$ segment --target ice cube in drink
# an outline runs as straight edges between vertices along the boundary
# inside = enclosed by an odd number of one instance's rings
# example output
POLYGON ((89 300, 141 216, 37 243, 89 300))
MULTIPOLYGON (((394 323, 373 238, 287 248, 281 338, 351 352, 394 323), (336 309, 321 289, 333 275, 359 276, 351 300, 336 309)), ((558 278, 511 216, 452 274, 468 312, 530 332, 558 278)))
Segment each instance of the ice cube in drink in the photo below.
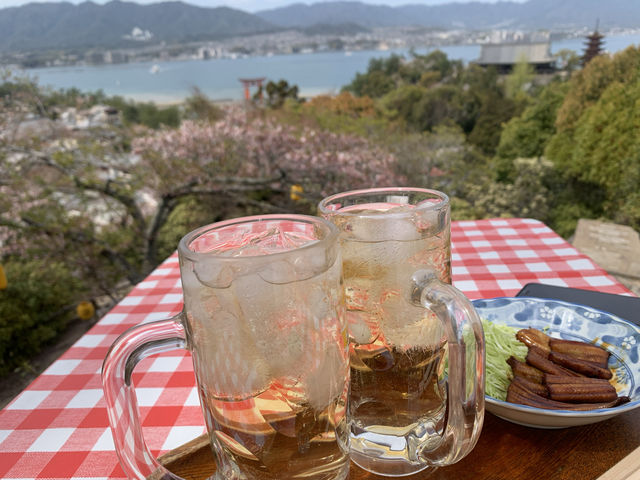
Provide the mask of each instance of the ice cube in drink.
MULTIPOLYGON (((346 415, 349 369, 343 292, 339 289, 341 269, 340 255, 316 261, 309 274, 289 258, 260 264, 258 260, 247 270, 237 269, 228 285, 215 281, 217 272, 202 272, 196 277, 208 280, 205 284, 190 277, 188 286, 196 299, 187 316, 187 328, 192 329, 197 381, 207 427, 214 444, 220 479, 283 480, 303 477, 312 480, 344 479, 348 471, 348 429, 346 415)), ((297 234, 274 243, 266 236, 259 237, 262 244, 248 244, 242 251, 248 255, 263 248, 274 249, 281 242, 297 244, 301 237, 297 234)), ((272 235, 282 236, 282 232, 273 230, 272 235)))

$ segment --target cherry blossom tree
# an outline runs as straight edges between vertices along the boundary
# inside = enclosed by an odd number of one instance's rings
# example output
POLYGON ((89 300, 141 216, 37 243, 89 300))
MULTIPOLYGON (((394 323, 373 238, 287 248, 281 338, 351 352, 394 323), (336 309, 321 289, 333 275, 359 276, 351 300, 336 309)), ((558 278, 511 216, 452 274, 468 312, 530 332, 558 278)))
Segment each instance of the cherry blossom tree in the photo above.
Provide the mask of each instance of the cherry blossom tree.
POLYGON ((92 279, 103 292, 112 292, 118 280, 126 279, 130 285, 137 283, 162 260, 162 232, 185 201, 214 203, 220 210, 207 221, 248 213, 295 212, 315 213, 315 206, 323 196, 348 189, 400 184, 405 180, 395 172, 396 157, 362 138, 316 130, 283 125, 260 115, 253 115, 239 108, 230 108, 218 122, 184 121, 179 128, 157 130, 112 128, 96 129, 89 132, 59 132, 49 138, 5 139, 0 141, 0 235, 5 255, 28 251, 73 262, 81 276, 92 279))

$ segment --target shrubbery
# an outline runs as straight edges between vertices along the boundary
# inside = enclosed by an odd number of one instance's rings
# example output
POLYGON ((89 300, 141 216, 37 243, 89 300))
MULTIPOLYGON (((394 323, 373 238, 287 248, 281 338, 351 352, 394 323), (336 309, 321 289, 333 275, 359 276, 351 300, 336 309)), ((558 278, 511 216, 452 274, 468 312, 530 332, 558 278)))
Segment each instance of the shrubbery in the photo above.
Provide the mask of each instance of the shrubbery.
POLYGON ((399 142, 409 145, 416 145, 415 135, 433 134, 444 126, 457 125, 465 135, 464 145, 445 162, 437 165, 442 174, 437 177, 425 175, 433 166, 433 156, 419 148, 414 151, 425 152, 422 176, 414 154, 407 157, 414 172, 409 178, 428 179, 431 186, 440 186, 451 193, 464 216, 530 216, 543 221, 566 238, 571 235, 579 218, 599 218, 640 228, 640 136, 636 135, 640 122, 638 106, 640 99, 640 48, 630 47, 617 55, 596 57, 583 69, 575 72, 575 58, 562 54, 567 61, 567 78, 559 76, 547 85, 536 85, 535 77, 524 61, 520 62, 511 74, 501 78, 495 72, 449 60, 440 52, 406 58, 395 56, 371 61, 367 73, 359 74, 346 89, 358 95, 374 97, 378 116, 403 126, 412 133, 399 142), (473 181, 460 181, 457 177, 472 171, 475 177, 473 181), (479 155, 468 155, 473 146, 479 155), (459 169, 460 162, 468 166, 459 169))
POLYGON ((52 262, 34 259, 30 260, 11 260, 4 264, 8 285, 6 289, 0 291, 0 358, 0 377, 28 363, 41 349, 45 345, 55 339, 57 335, 65 329, 69 321, 75 317, 75 308, 78 297, 84 290, 82 280, 74 275, 63 262, 52 262))

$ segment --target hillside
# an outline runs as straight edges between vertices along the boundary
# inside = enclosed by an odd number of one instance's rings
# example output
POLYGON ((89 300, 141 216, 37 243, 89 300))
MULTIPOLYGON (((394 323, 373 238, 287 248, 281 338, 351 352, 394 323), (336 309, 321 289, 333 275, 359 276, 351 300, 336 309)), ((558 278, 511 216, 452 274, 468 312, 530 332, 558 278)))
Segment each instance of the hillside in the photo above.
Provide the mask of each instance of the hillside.
POLYGON ((0 51, 19 51, 103 47, 110 48, 156 44, 161 42, 176 43, 220 38, 273 31, 277 29, 269 22, 249 13, 225 7, 211 8, 202 8, 179 2, 170 2, 145 5, 119 1, 113 1, 103 5, 87 2, 76 5, 69 3, 35 3, 0 10, 0 51))
POLYGON ((593 28, 598 18, 601 26, 606 29, 616 27, 634 28, 640 25, 640 3, 636 0, 609 0, 605 2, 600 0, 530 0, 525 3, 507 2, 503 1, 491 4, 482 2, 454 3, 431 6, 413 4, 396 7, 364 4, 360 2, 346 1, 308 4, 299 3, 280 8, 260 11, 256 13, 262 19, 283 27, 306 27, 318 23, 351 22, 367 27, 383 27, 417 25, 421 26, 445 28, 485 29, 492 28, 533 29, 593 28))
POLYGON ((33 3, 18 7, 0 9, 0 53, 103 48, 143 47, 163 43, 167 45, 273 32, 294 28, 307 35, 351 35, 377 27, 421 26, 429 28, 478 30, 502 28, 531 30, 542 29, 552 30, 584 28, 592 29, 598 19, 603 30, 619 27, 637 28, 640 23, 640 0, 530 0, 525 3, 506 1, 491 4, 477 1, 429 6, 415 4, 396 7, 368 4, 355 1, 343 1, 308 4, 299 3, 280 8, 261 11, 254 14, 226 7, 203 8, 176 1, 143 5, 115 0, 102 5, 86 1, 77 5, 68 2, 54 3, 33 3))

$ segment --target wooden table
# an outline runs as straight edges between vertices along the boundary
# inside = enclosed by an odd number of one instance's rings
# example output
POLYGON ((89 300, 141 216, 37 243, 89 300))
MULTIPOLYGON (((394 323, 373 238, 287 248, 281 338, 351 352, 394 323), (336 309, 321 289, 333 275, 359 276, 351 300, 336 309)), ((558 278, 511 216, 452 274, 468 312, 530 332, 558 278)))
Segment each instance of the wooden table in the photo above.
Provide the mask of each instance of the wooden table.
MULTIPOLYGON (((176 255, 163 263, 0 413, 0 479, 24 479, 89 480, 124 479, 112 442, 100 380, 101 363, 109 347, 116 337, 130 326, 175 314, 182 309, 182 292, 176 255)), ((626 288, 539 221, 528 219, 493 219, 478 221, 454 222, 452 226, 452 267, 454 284, 471 299, 513 296, 527 283, 535 282, 589 289, 618 294, 631 294, 626 288)), ((488 413, 478 445, 468 456, 456 465, 409 477, 419 479, 568 479, 587 480, 596 479, 640 445, 640 414, 632 411, 598 424, 555 431, 521 427, 501 420, 488 413)), ((146 442, 154 456, 173 451, 173 455, 162 459, 173 469, 191 479, 207 477, 202 468, 214 469, 208 444, 200 437, 205 431, 189 352, 174 352, 140 362, 134 374, 146 442), (195 438, 189 448, 178 448, 195 438)), ((353 467, 350 478, 359 480, 377 478, 353 467)), ((637 454, 621 465, 626 472, 636 467, 637 454)), ((615 472, 607 480, 627 478, 615 472)))
MULTIPOLYGON (((486 414, 484 427, 477 445, 469 455, 455 465, 433 470, 427 470, 406 478, 420 480, 424 479, 437 480, 527 480, 552 479, 556 480, 596 479, 631 453, 640 445, 640 416, 637 412, 631 411, 604 422, 585 426, 554 430, 545 430, 519 426, 503 420, 489 413, 486 414)), ((160 460, 168 469, 188 480, 204 480, 215 471, 215 463, 206 434, 194 441, 163 456, 160 460)), ((389 478, 370 474, 352 463, 349 480, 365 480, 389 478)), ((635 471, 640 472, 640 451, 620 466, 627 468, 627 473, 635 471)), ((611 470, 611 480, 623 480, 629 476, 617 475, 611 470)))

